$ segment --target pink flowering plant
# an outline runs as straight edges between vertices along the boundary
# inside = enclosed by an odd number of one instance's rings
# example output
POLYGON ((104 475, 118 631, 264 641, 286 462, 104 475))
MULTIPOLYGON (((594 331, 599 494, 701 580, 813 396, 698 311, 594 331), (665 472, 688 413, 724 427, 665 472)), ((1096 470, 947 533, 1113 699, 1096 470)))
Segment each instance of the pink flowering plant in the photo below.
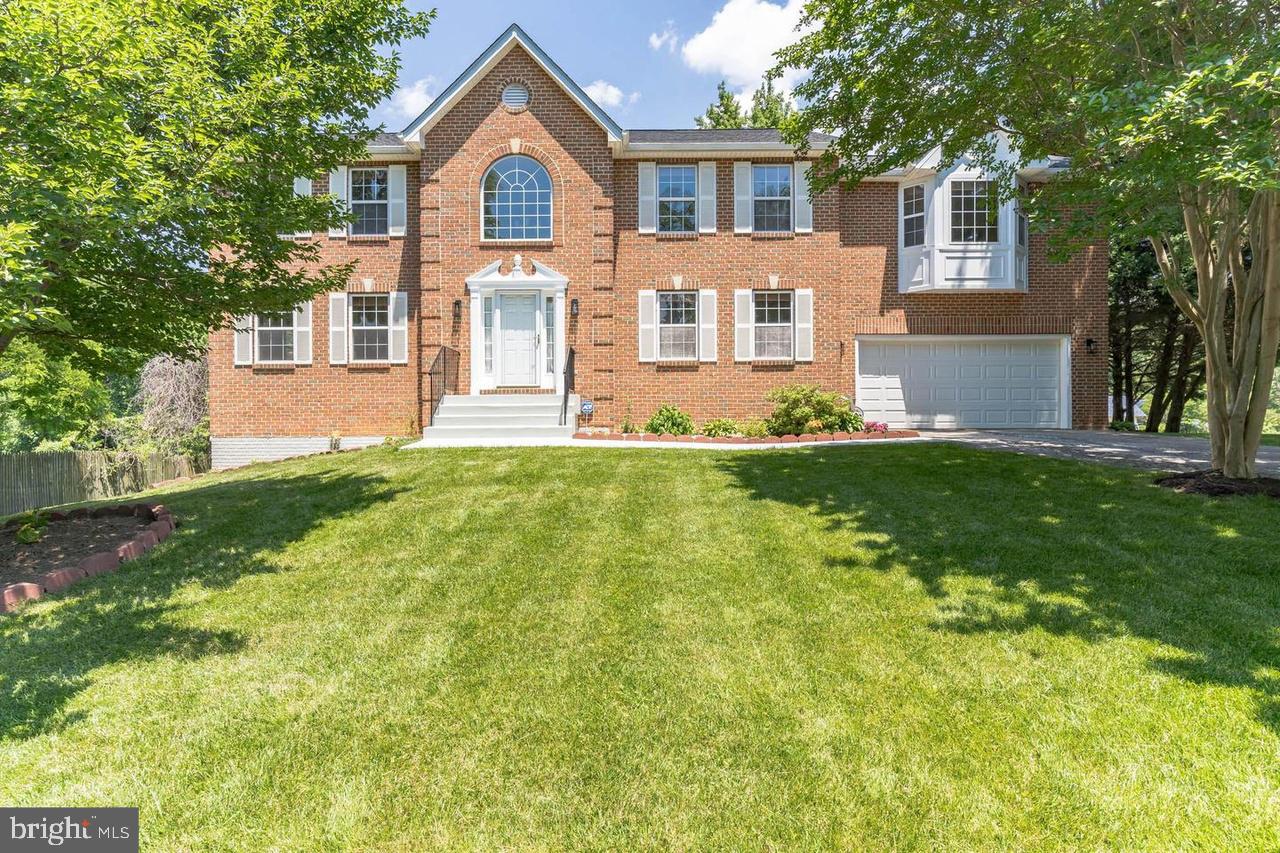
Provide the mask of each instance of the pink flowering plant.
POLYGON ((888 423, 869 421, 864 424, 864 432, 869 433, 887 433, 889 429, 888 423))

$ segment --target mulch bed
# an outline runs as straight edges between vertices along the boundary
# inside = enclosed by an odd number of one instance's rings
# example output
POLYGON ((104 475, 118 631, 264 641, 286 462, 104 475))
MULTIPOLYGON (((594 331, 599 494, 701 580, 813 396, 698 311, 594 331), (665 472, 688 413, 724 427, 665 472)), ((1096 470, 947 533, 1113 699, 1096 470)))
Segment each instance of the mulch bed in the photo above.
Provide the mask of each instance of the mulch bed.
POLYGON ((84 579, 116 571, 122 563, 138 558, 167 538, 178 524, 166 506, 141 503, 50 512, 41 539, 34 543, 19 543, 14 536, 24 521, 20 517, 0 525, 0 613, 9 612, 48 593, 57 593, 84 579))
POLYGON ((21 544, 14 538, 16 528, 6 527, 0 534, 0 586, 13 582, 28 581, 36 582, 46 572, 75 565, 82 559, 94 553, 114 550, 146 529, 151 520, 132 516, 97 517, 83 517, 48 522, 41 540, 31 544, 21 544))
POLYGON ((1155 480, 1156 484, 1173 489, 1181 493, 1192 493, 1210 496, 1263 495, 1280 500, 1280 479, 1273 478, 1241 479, 1226 478, 1217 470, 1203 470, 1162 476, 1155 480))

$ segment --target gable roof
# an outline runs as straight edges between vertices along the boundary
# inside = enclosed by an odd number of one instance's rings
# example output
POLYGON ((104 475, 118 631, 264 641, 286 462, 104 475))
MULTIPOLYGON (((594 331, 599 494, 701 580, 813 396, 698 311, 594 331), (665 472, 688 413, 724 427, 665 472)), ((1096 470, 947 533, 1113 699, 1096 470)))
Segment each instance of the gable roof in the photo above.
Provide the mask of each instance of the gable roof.
POLYGON ((623 137, 622 128, 582 90, 518 24, 513 23, 400 134, 409 143, 420 142, 421 135, 438 121, 455 104, 499 61, 517 44, 524 48, 552 79, 604 129, 610 142, 620 142, 623 137))

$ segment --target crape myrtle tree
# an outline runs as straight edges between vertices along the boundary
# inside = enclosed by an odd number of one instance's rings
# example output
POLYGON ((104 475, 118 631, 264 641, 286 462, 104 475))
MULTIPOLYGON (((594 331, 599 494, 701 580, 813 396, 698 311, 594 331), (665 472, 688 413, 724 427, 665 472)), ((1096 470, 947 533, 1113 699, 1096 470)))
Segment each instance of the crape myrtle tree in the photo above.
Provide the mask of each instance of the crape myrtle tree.
POLYGON ((156 352, 192 358, 204 348, 208 332, 234 315, 287 308, 345 280, 347 268, 307 266, 318 257, 312 244, 281 239, 279 234, 322 230, 343 219, 329 199, 295 197, 293 177, 314 175, 362 156, 372 132, 365 128, 369 110, 394 90, 399 62, 393 46, 424 34, 434 13, 412 13, 398 0, 0 0, 0 353, 22 338, 54 356, 67 356, 100 370, 125 370, 156 352))
POLYGON ((1280 341, 1280 8, 1271 0, 814 0, 807 5, 797 43, 779 52, 779 69, 800 68, 810 73, 794 90, 805 107, 786 124, 787 138, 801 147, 810 129, 839 133, 810 179, 814 190, 909 163, 939 145, 945 162, 967 153, 992 170, 1008 193, 1014 192, 1013 172, 1022 165, 1054 156, 1068 157, 1069 167, 1028 199, 1028 210, 1059 252, 1109 231, 1150 242, 1170 295, 1204 341, 1206 397, 1213 464, 1229 477, 1252 477, 1280 341), (995 162, 995 133, 1007 134, 1017 162, 995 162), (1194 290, 1184 283, 1193 271, 1194 290))

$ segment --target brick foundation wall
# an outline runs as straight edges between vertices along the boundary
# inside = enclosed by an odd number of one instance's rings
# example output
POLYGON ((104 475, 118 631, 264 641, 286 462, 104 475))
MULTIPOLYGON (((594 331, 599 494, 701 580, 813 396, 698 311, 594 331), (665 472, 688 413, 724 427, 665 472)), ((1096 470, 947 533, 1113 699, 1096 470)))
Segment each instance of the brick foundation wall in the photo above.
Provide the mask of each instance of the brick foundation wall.
MULTIPOLYGON (((369 277, 375 290, 409 291, 409 364, 378 367, 328 365, 328 298, 318 297, 313 304, 313 364, 294 367, 234 367, 230 331, 211 336, 210 403, 213 436, 401 435, 417 432, 426 416, 426 373, 440 344, 460 352, 460 391, 470 390, 470 301, 464 280, 496 259, 507 269, 516 253, 550 266, 569 279, 566 300, 579 299, 580 315, 566 318, 566 343, 577 350, 578 393, 597 404, 588 426, 616 425, 627 414, 640 423, 664 402, 679 405, 699 421, 714 417, 744 418, 766 412, 765 393, 782 384, 804 381, 852 395, 856 370, 853 341, 857 334, 1071 334, 1072 408, 1075 427, 1106 426, 1106 245, 1094 245, 1062 265, 1048 262, 1043 237, 1032 236, 1028 293, 899 293, 897 287, 897 204, 895 183, 867 182, 827 193, 814 202, 814 234, 734 235, 732 159, 717 160, 717 233, 685 237, 637 233, 637 160, 614 160, 603 130, 517 46, 428 132, 420 161, 408 165, 407 236, 387 239, 317 237, 326 263, 355 262, 350 290, 359 292, 369 277), (774 366, 733 362, 733 290, 766 287, 773 274, 781 287, 814 289, 814 361, 774 366), (654 364, 638 362, 638 290, 670 288, 672 275, 683 276, 682 289, 717 289, 717 363, 654 364), (548 242, 481 242, 479 193, 482 174, 495 159, 513 152, 529 155, 546 166, 553 182, 553 239, 548 242), (501 90, 515 80, 531 92, 528 108, 514 113, 499 104, 501 90), (451 318, 454 300, 462 302, 462 320, 451 318), (1088 338, 1096 340, 1095 353, 1085 351, 1088 338)), ((316 193, 327 191, 327 177, 315 180, 316 193)))

